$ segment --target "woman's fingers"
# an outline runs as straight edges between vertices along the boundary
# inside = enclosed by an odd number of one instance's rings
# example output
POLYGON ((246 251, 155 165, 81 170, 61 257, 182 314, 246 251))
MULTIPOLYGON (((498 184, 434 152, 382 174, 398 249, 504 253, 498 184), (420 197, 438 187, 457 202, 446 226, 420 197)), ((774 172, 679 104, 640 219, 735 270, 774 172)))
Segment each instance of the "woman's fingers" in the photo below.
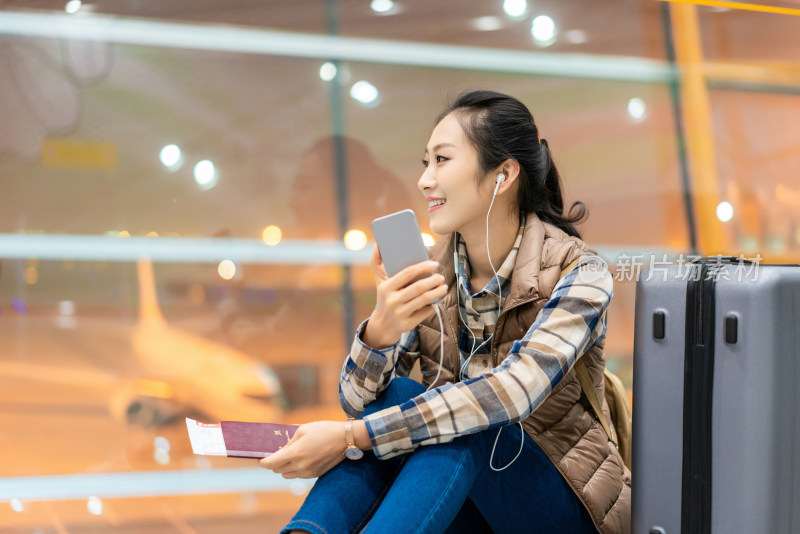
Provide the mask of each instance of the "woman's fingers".
MULTIPOLYGON (((444 276, 440 274, 434 273, 411 284, 398 291, 398 301, 405 303, 409 303, 423 295, 429 291, 444 287, 444 276)), ((420 303, 420 305, 428 304, 429 302, 420 303)))
POLYGON ((384 285, 391 290, 399 290, 410 284, 415 278, 433 273, 439 265, 436 261, 425 261, 410 266, 402 270, 387 280, 384 285))
POLYGON ((418 295, 399 308, 398 313, 412 315, 412 320, 417 312, 424 310, 425 317, 434 310, 428 306, 437 300, 443 298, 447 292, 447 287, 444 283, 439 283, 422 293, 418 295))
POLYGON ((370 259, 370 264, 373 270, 375 275, 378 282, 382 282, 388 278, 382 260, 378 246, 376 243, 373 247, 373 251, 372 255, 370 259))
POLYGON ((288 479, 293 478, 310 478, 320 476, 344 459, 342 452, 346 445, 343 423, 331 421, 320 421, 302 425, 297 431, 289 444, 274 454, 259 461, 260 465, 277 473, 288 479))
POLYGON ((413 322, 415 325, 420 323, 431 316, 435 313, 433 306, 427 305, 429 306, 424 306, 412 314, 410 318, 410 322, 413 322))
POLYGON ((259 464, 263 467, 280 474, 291 462, 290 458, 286 457, 288 450, 288 446, 283 449, 271 455, 259 460, 259 464))
POLYGON ((436 262, 426 261, 410 266, 394 276, 378 284, 378 302, 367 326, 365 342, 375 342, 382 346, 389 346, 399 338, 402 333, 409 330, 419 324, 418 317, 427 318, 428 311, 421 315, 416 312, 446 295, 447 287, 444 283, 444 276, 433 272, 437 266, 436 262), (418 276, 423 276, 419 280, 413 281, 418 276))
POLYGON ((363 335, 363 341, 373 347, 387 347, 397 342, 403 332, 410 330, 419 323, 418 317, 426 318, 429 311, 419 314, 420 308, 425 308, 431 303, 445 295, 447 288, 444 284, 445 277, 434 272, 440 264, 434 261, 424 261, 410 266, 391 277, 380 279, 380 273, 384 273, 379 251, 374 248, 371 263, 378 279, 377 288, 377 302, 363 335))

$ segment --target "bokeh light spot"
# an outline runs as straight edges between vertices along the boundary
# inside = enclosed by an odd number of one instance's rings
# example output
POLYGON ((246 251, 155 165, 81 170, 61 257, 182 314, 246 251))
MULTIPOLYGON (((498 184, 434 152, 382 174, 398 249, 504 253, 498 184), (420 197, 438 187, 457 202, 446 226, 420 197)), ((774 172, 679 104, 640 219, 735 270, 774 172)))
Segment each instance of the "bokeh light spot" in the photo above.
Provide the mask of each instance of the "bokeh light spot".
POLYGON ((514 17, 518 17, 522 15, 526 12, 527 8, 527 0, 504 0, 503 5, 503 9, 507 15, 514 17))
POLYGON ((350 250, 356 251, 362 249, 366 246, 367 242, 367 237, 363 231, 354 229, 347 232, 344 237, 344 243, 346 247, 350 250))
POLYGON ((17 313, 24 315, 28 313, 28 306, 26 301, 22 299, 17 297, 13 297, 11 303, 11 309, 17 313))
POLYGON ((82 0, 71 0, 66 3, 65 8, 66 13, 70 14, 74 14, 81 10, 82 4, 82 0))
POLYGON ((194 178, 196 183, 204 190, 208 190, 214 187, 218 181, 216 169, 212 161, 208 160, 201 160, 194 166, 194 178))
POLYGON ((531 36, 540 44, 546 46, 550 44, 554 41, 556 34, 556 26, 554 20, 550 17, 546 15, 540 15, 533 19, 531 27, 531 36))
POLYGON ((282 232, 279 227, 274 225, 270 225, 265 228, 262 232, 262 239, 264 243, 270 246, 275 246, 281 241, 282 237, 282 232))
POLYGON ((93 515, 101 515, 103 511, 103 506, 102 502, 98 497, 94 496, 90 496, 87 502, 87 508, 89 512, 93 515))
POLYGON ((219 263, 218 268, 218 273, 220 277, 226 280, 232 279, 236 274, 236 267, 233 261, 229 260, 224 260, 219 263))
POLYGON ((377 102, 379 95, 379 91, 374 85, 369 82, 361 80, 357 82, 351 87, 350 94, 353 99, 365 105, 375 104, 377 102))
POLYGON ((391 10, 394 6, 393 0, 372 0, 370 6, 372 10, 378 13, 385 13, 391 10))
POLYGON ((38 281, 38 270, 35 266, 30 266, 25 269, 25 280, 27 285, 35 285, 38 281))
POLYGON ((641 98, 635 97, 629 100, 627 108, 629 116, 637 122, 640 122, 644 120, 646 113, 646 106, 644 101, 641 98))
POLYGON ((336 77, 337 71, 337 67, 332 62, 326 62, 322 64, 319 70, 319 74, 320 78, 324 81, 332 81, 336 77))
POLYGON ((729 222, 733 217, 734 213, 734 209, 731 203, 724 201, 717 206, 716 211, 717 218, 722 222, 729 222))
POLYGON ((182 165, 183 159, 181 148, 174 144, 169 144, 162 148, 159 154, 159 158, 162 164, 168 169, 173 171, 178 169, 182 165))

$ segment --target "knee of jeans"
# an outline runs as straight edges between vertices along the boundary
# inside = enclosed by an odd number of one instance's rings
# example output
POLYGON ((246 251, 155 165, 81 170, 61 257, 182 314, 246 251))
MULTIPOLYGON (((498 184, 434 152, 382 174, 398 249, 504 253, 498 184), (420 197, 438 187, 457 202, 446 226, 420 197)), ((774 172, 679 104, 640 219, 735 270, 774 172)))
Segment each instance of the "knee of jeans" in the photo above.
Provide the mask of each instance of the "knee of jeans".
POLYGON ((386 389, 379 395, 377 399, 368 405, 365 409, 362 415, 367 415, 383 409, 401 404, 422 393, 425 391, 425 387, 419 383, 409 378, 403 377, 396 377, 390 383, 386 389))

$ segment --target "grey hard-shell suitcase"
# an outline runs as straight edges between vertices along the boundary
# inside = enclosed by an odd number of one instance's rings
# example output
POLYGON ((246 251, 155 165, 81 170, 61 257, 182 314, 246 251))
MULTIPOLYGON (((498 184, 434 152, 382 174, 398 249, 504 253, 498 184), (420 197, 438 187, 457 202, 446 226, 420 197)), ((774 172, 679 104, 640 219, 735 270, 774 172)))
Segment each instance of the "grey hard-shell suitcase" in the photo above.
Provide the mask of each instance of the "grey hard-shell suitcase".
POLYGON ((792 534, 800 532, 800 267, 750 263, 728 258, 707 258, 698 262, 652 267, 642 272, 637 284, 634 347, 632 469, 633 534, 792 534))

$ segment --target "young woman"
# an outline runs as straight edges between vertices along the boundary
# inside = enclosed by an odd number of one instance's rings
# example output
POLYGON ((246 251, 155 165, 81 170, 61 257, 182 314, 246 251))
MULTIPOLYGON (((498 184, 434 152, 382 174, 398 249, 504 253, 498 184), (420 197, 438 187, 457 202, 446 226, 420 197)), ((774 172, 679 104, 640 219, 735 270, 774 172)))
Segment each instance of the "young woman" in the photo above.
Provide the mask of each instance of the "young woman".
POLYGON ((586 209, 579 202, 573 215, 564 215, 559 173, 528 109, 514 98, 494 92, 478 91, 461 95, 440 115, 425 151, 419 188, 429 203, 430 229, 442 236, 430 252, 432 259, 387 277, 376 247, 371 261, 377 280, 377 304, 371 316, 359 326, 340 380, 340 400, 345 412, 356 420, 302 424, 289 445, 260 463, 287 478, 319 477, 307 500, 283 532, 337 533, 342 532, 450 532, 625 533, 630 531, 630 474, 588 405, 572 366, 582 359, 601 399, 606 312, 612 293, 612 277, 604 263, 583 243, 573 224, 584 218, 586 209), (419 361, 424 385, 406 378, 419 361), (440 324, 432 304, 438 299, 443 318, 440 324), (410 284, 420 274, 433 274, 410 284))

